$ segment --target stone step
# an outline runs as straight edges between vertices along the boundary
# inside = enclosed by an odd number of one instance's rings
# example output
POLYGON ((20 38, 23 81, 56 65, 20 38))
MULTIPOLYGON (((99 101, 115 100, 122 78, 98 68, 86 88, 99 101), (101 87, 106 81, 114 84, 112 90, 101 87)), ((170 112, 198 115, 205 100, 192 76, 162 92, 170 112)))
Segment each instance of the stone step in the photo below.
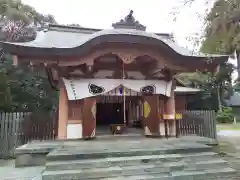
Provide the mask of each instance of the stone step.
POLYGON ((226 160, 220 159, 211 160, 209 159, 208 161, 204 160, 190 163, 186 163, 185 161, 183 170, 186 171, 204 171, 210 169, 220 169, 228 167, 228 164, 226 160))
MULTIPOLYGON (((214 169, 210 169, 203 171, 188 171, 162 172, 157 168, 152 165, 144 166, 132 167, 128 167, 124 168, 116 167, 101 169, 95 169, 86 171, 72 170, 59 171, 49 172, 44 172, 43 175, 42 180, 62 180, 60 179, 69 180, 74 180, 97 179, 112 180, 121 178, 125 180, 126 179, 145 179, 143 180, 158 179, 162 180, 165 179, 174 179, 184 180, 197 179, 212 180, 216 180, 216 177, 229 177, 229 175, 235 175, 236 170, 229 168, 214 169)), ((224 180, 226 179, 221 179, 224 180)))
MULTIPOLYGON (((221 160, 202 161, 200 161, 196 163, 176 162, 172 163, 151 163, 143 164, 127 165, 126 166, 122 165, 121 166, 117 165, 113 165, 106 167, 98 167, 98 171, 100 171, 103 169, 115 167, 126 168, 130 167, 128 168, 132 169, 132 167, 146 167, 146 168, 154 166, 154 167, 159 169, 160 172, 170 172, 183 170, 190 171, 213 169, 219 169, 227 167, 227 163, 225 160, 219 159, 221 160)), ((92 167, 93 168, 88 167, 90 168, 80 168, 82 169, 74 168, 71 169, 69 168, 59 170, 57 171, 66 170, 81 170, 83 171, 93 169, 97 167, 92 167)), ((49 171, 51 170, 47 169, 45 170, 49 171)))
MULTIPOLYGON (((230 168, 223 168, 225 169, 217 170, 212 170, 200 172, 194 172, 188 173, 190 172, 184 173, 177 173, 165 176, 155 174, 153 175, 145 175, 127 176, 120 176, 116 177, 104 178, 103 180, 146 180, 189 180, 228 180, 235 180, 236 178, 236 172, 234 169, 230 168)), ((96 179, 91 179, 94 180, 98 180, 96 179)))
POLYGON ((109 151, 108 149, 96 150, 89 151, 91 150, 89 150, 85 151, 76 147, 72 147, 68 149, 65 147, 58 149, 55 150, 51 152, 47 155, 47 161, 59 161, 70 160, 91 159, 105 158, 112 157, 123 157, 140 156, 149 155, 170 154, 180 154, 195 153, 208 152, 212 151, 212 147, 204 145, 190 146, 186 146, 182 146, 165 148, 160 148, 152 149, 154 148, 138 149, 125 149, 127 148, 113 150, 109 151))
POLYGON ((83 160, 65 161, 53 161, 47 162, 46 166, 46 170, 52 171, 57 170, 55 171, 66 170, 86 169, 89 168, 105 168, 115 166, 132 166, 142 164, 162 164, 175 162, 178 163, 186 163, 199 162, 203 161, 203 162, 211 160, 218 160, 220 156, 216 153, 212 152, 203 152, 205 153, 191 154, 174 154, 152 155, 142 156, 122 157, 118 157, 108 158, 83 160))
POLYGON ((217 169, 210 169, 202 171, 185 171, 175 172, 171 173, 171 175, 174 179, 183 180, 193 180, 191 179, 198 180, 232 180, 236 180, 236 176, 237 174, 236 170, 232 168, 226 167, 227 168, 217 169))

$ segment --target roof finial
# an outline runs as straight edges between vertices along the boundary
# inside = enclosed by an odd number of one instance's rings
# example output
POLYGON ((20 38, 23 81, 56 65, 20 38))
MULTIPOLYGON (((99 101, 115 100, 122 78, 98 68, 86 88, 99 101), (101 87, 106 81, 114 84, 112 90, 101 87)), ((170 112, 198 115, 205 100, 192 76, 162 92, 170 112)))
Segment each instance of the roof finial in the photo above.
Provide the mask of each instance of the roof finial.
POLYGON ((134 17, 133 16, 133 10, 130 10, 130 12, 128 16, 134 17))
POLYGON ((127 16, 125 18, 125 22, 132 23, 136 22, 135 21, 135 18, 133 16, 133 10, 131 10, 127 16))
POLYGON ((132 29, 141 30, 145 31, 146 29, 146 27, 141 24, 137 21, 135 19, 133 15, 133 10, 130 10, 129 14, 123 19, 122 18, 119 22, 112 24, 113 27, 117 29, 121 28, 124 29, 132 29))

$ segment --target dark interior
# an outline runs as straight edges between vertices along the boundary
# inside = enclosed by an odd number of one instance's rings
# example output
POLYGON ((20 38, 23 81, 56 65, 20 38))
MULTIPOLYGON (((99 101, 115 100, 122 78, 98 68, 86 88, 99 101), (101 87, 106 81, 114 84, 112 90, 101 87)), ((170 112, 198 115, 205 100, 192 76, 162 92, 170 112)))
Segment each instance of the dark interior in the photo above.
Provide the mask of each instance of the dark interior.
POLYGON ((124 124, 124 122, 123 105, 120 103, 97 103, 96 121, 96 124, 99 126, 107 126, 111 124, 124 124))

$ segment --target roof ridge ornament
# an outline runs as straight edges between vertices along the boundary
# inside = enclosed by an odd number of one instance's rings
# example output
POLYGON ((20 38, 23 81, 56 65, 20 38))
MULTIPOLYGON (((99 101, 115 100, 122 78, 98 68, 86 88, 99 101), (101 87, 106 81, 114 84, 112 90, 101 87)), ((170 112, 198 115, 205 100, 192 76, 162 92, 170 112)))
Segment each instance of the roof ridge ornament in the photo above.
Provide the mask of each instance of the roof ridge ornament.
POLYGON ((122 19, 118 22, 112 24, 112 27, 116 29, 133 29, 145 31, 146 30, 146 26, 143 25, 138 22, 140 21, 136 21, 133 15, 133 10, 131 10, 127 16, 123 19, 122 19))

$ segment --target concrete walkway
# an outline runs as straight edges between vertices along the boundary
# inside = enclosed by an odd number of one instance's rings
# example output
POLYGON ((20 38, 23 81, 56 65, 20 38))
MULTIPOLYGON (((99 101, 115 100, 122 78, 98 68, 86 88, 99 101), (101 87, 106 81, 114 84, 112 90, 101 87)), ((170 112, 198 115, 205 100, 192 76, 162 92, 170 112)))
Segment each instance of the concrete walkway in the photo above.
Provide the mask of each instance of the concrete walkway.
POLYGON ((221 130, 217 132, 218 138, 218 140, 226 142, 228 142, 233 145, 236 149, 237 151, 236 153, 240 154, 240 130, 221 130))
POLYGON ((228 161, 230 167, 234 168, 234 169, 238 170, 238 177, 235 178, 238 180, 240 179, 240 131, 238 130, 221 130, 217 132, 218 138, 219 144, 220 142, 220 146, 223 146, 223 152, 227 153, 227 156, 224 156, 224 159, 228 161))
POLYGON ((19 168, 15 168, 14 165, 14 160, 0 160, 0 179, 3 180, 41 180, 41 174, 44 169, 44 167, 33 167, 19 168))
POLYGON ((218 136, 223 137, 221 136, 228 137, 239 137, 240 139, 240 131, 238 130, 221 130, 217 132, 218 136))

